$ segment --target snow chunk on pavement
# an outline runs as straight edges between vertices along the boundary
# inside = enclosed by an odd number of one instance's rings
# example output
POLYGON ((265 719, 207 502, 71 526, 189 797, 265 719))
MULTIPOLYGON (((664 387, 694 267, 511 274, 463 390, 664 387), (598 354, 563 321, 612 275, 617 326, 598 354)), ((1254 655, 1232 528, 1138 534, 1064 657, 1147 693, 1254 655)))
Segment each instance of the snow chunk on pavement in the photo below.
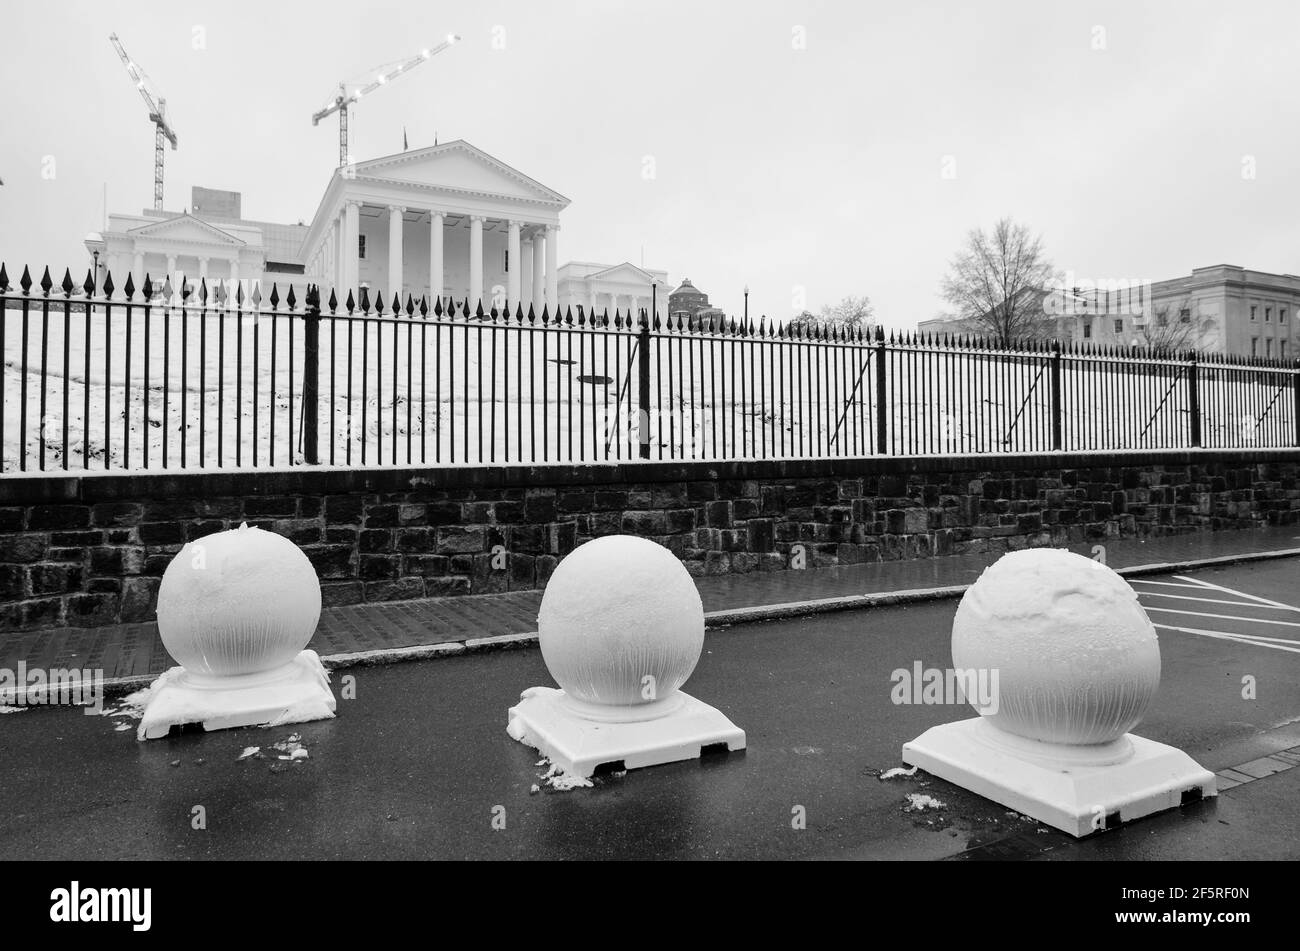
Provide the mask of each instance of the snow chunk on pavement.
POLYGON ((927 794, 917 793, 912 793, 907 795, 908 804, 905 811, 924 811, 928 809, 934 809, 936 810, 946 808, 946 804, 927 794))
POLYGON ((896 767, 888 770, 880 774, 878 778, 883 781, 899 777, 912 777, 917 771, 918 767, 914 766, 910 768, 896 767))

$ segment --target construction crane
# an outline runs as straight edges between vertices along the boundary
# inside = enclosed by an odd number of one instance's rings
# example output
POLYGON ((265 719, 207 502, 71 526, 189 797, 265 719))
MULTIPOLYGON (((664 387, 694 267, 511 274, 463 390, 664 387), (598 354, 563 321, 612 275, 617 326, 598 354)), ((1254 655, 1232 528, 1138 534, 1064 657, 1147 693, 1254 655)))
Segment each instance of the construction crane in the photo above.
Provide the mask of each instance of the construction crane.
POLYGON ((417 55, 386 72, 377 73, 373 80, 349 93, 346 83, 340 82, 337 93, 332 101, 312 116, 312 125, 318 125, 320 121, 336 111, 339 115, 339 167, 349 165, 348 150, 348 107, 365 96, 458 42, 461 38, 455 34, 449 34, 443 42, 432 48, 424 49, 417 55))
POLYGON ((149 112, 149 119, 155 126, 154 199, 154 208, 161 211, 163 207, 164 156, 164 139, 170 142, 172 150, 176 150, 178 142, 176 134, 165 114, 166 101, 153 95, 146 74, 126 53, 117 35, 113 32, 109 38, 145 102, 149 112))

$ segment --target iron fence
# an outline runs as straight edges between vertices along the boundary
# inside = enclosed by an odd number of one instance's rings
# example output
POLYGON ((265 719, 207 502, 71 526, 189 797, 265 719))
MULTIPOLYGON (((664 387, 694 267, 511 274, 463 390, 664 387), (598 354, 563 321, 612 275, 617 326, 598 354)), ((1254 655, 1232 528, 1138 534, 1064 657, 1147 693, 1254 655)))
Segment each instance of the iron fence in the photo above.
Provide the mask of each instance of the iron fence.
POLYGON ((524 463, 761 459, 1300 445, 1300 367, 1270 360, 1031 342, 997 347, 976 339, 874 333, 861 328, 791 328, 768 320, 660 320, 645 313, 488 309, 465 302, 385 299, 364 289, 342 301, 309 287, 304 299, 253 285, 163 280, 75 286, 68 271, 56 286, 47 269, 37 285, 26 268, 16 289, 0 263, 0 350, 4 357, 0 411, 0 471, 199 469, 293 466, 441 466, 524 463))

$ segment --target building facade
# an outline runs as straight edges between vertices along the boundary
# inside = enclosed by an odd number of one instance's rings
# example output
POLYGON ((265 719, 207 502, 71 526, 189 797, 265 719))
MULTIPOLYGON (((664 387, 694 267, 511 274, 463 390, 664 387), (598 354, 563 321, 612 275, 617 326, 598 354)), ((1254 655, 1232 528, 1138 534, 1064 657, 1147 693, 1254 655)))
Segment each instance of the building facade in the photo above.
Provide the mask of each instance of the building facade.
POLYGON ((303 242, 301 254, 309 277, 323 288, 337 288, 342 299, 348 290, 364 286, 390 303, 395 293, 404 301, 408 296, 483 302, 483 308, 554 305, 558 299, 558 245, 561 213, 570 200, 461 140, 448 143, 374 159, 339 169, 330 181, 303 242))
POLYGON ((587 262, 570 262, 559 269, 558 299, 562 310, 570 307, 575 313, 580 306, 586 313, 628 314, 653 311, 662 319, 666 317, 669 309, 668 276, 666 271, 645 269, 627 262, 616 265, 610 265, 587 262))
MULTIPOLYGON (((1188 276, 1155 282, 1117 281, 1107 286, 1074 287, 1032 292, 1040 299, 1044 337, 1065 342, 1115 346, 1152 346, 1293 361, 1299 353, 1296 315, 1300 305, 1300 276, 1254 271, 1229 264, 1196 268, 1188 276)), ((921 333, 979 333, 967 321, 939 318, 918 323, 921 333)))
POLYGON ((160 288, 167 278, 179 290, 182 280, 196 284, 201 280, 277 282, 283 295, 290 284, 297 284, 300 297, 306 286, 299 251, 308 229, 303 224, 281 224, 241 219, 239 193, 193 188, 191 209, 181 212, 146 209, 138 215, 110 214, 106 230, 88 235, 83 243, 98 267, 97 284, 102 287, 105 277, 111 273, 115 288, 124 288, 128 272, 139 289, 148 275, 160 288))
POLYGON ((684 278, 682 282, 669 296, 669 313, 673 316, 680 316, 692 320, 699 314, 704 311, 710 310, 708 295, 694 286, 689 278, 684 278))

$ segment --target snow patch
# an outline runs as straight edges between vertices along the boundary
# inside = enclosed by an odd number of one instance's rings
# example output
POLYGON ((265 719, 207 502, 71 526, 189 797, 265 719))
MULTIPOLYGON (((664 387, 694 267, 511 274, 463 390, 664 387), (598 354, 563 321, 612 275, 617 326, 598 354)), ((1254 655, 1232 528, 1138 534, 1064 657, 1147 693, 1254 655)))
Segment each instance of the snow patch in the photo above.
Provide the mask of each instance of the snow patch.
POLYGON ((883 781, 893 779, 899 777, 912 777, 917 771, 918 767, 914 766, 910 768, 896 767, 888 770, 880 774, 878 778, 883 781))
POLYGON ((946 808, 946 804, 927 794, 917 793, 912 793, 907 795, 908 805, 905 811, 924 811, 928 809, 932 809, 936 810, 946 808))
POLYGON ((20 706, 16 706, 0 705, 0 714, 5 714, 25 712, 28 708, 20 706))

